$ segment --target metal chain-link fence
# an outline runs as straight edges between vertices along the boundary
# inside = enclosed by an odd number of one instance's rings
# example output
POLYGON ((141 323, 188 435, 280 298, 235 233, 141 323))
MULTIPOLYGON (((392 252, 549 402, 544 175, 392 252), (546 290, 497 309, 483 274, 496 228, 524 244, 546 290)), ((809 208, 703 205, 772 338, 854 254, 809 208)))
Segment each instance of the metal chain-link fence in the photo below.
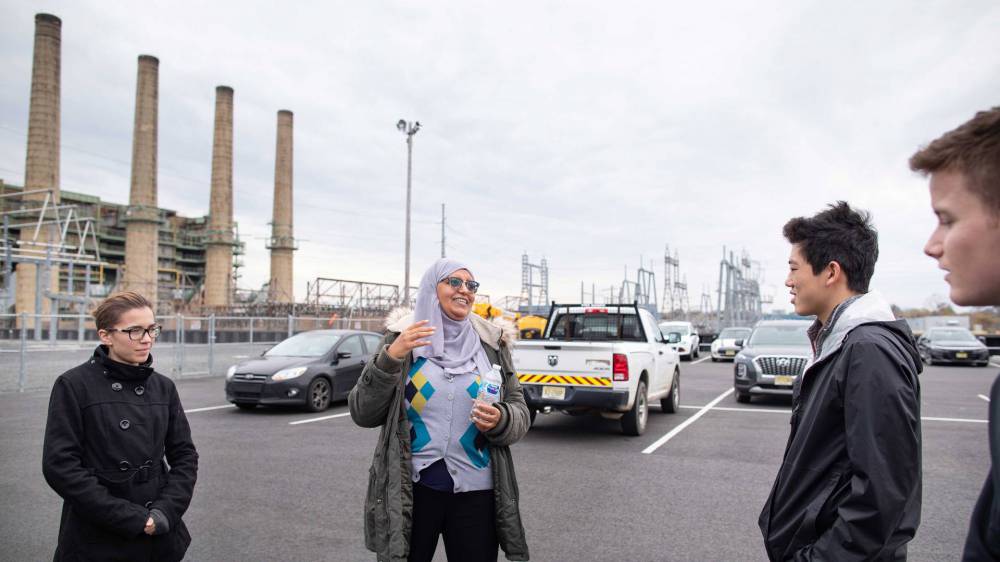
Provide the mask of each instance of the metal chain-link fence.
MULTIPOLYGON (((326 319, 311 317, 224 317, 220 316, 194 317, 175 315, 156 319, 163 329, 152 350, 154 370, 175 379, 200 376, 224 375, 229 367, 241 360, 261 354, 275 344, 296 333, 318 329, 352 329, 382 332, 383 318, 326 319)), ((59 375, 89 358, 99 341, 93 318, 87 315, 62 315, 0 314, 0 392, 48 389, 59 375)))

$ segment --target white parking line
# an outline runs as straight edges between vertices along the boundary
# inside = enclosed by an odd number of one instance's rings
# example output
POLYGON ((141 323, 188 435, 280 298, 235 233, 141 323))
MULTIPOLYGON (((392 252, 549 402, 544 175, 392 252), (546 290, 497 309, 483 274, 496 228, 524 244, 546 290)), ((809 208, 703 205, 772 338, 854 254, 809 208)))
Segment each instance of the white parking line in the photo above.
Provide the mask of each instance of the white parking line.
POLYGON ((700 359, 691 363, 691 365, 693 365, 701 363, 712 358, 709 356, 700 359))
POLYGON ((293 422, 289 422, 289 425, 296 425, 314 422, 322 421, 324 420, 342 417, 350 415, 349 411, 342 413, 314 418, 306 419, 293 422))
POLYGON ((672 438, 694 422, 706 413, 722 400, 734 392, 734 388, 730 388, 724 392, 689 418, 673 429, 668 433, 642 451, 643 454, 650 454, 666 443, 672 438))
POLYGON ((982 394, 978 394, 978 397, 987 402, 990 402, 990 398, 982 394))
MULTIPOLYGON (((713 407, 720 399, 717 398, 704 407, 700 407, 700 411, 693 416, 694 419, 709 409, 720 411, 752 413, 766 413, 783 414, 790 417, 791 410, 760 409, 756 408, 713 407)), ((922 417, 922 421, 956 422, 959 423, 988 423, 988 420, 961 418, 929 417, 922 417)), ((687 409, 698 409, 698 406, 693 406, 681 405, 680 408, 687 409)), ((675 430, 683 428, 679 426, 675 430)))
MULTIPOLYGON (((792 411, 788 410, 765 409, 755 408, 746 408, 724 407, 715 407, 714 410, 722 411, 745 412, 751 412, 770 413, 790 415, 792 411)), ((684 409, 702 409, 698 406, 693 406, 681 405, 680 407, 684 409)))
POLYGON ((194 413, 222 409, 235 407, 234 403, 225 405, 216 406, 190 409, 183 411, 186 413, 194 413))
POLYGON ((961 418, 952 418, 930 417, 922 417, 921 420, 924 421, 936 421, 949 422, 972 423, 988 423, 988 420, 971 419, 961 418))

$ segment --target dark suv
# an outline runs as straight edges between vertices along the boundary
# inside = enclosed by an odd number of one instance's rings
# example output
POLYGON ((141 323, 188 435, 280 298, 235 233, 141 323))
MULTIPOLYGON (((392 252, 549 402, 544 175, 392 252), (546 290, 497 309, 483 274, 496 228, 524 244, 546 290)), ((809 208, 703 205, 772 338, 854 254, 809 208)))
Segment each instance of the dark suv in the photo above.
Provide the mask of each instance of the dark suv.
POLYGON ((743 403, 750 403, 752 395, 770 395, 791 396, 793 383, 804 370, 811 356, 811 345, 806 332, 813 322, 809 320, 765 320, 757 323, 743 348, 737 355, 734 362, 734 384, 736 401, 743 403))

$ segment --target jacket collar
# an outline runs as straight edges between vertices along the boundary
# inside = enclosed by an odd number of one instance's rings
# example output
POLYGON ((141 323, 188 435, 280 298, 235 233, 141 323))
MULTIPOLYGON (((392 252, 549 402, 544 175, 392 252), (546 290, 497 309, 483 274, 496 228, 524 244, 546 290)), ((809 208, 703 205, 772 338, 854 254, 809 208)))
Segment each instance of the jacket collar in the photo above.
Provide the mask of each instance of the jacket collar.
POLYGON ((110 358, 108 354, 108 347, 102 344, 96 347, 93 358, 105 368, 106 375, 110 378, 129 381, 144 381, 153 373, 152 362, 152 354, 148 357, 147 361, 139 365, 132 365, 121 363, 110 358))
POLYGON ((828 321, 829 327, 824 327, 819 333, 816 341, 815 364, 839 350, 850 333, 853 329, 864 324, 884 322, 891 322, 896 320, 889 304, 879 292, 872 291, 863 295, 857 296, 847 300, 836 308, 828 321))

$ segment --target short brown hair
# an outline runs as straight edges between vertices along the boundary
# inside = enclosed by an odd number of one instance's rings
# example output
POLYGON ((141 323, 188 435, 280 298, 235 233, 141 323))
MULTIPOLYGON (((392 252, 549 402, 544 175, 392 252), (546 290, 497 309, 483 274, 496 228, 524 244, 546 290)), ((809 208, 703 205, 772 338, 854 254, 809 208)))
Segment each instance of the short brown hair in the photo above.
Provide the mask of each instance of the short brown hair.
POLYGON ((909 160, 910 168, 926 175, 941 171, 947 171, 961 173, 966 177, 969 190, 983 201, 994 214, 1000 215, 1000 106, 984 111, 980 111, 970 120, 955 129, 944 134, 916 153, 909 160))
POLYGON ((148 308, 153 309, 151 303, 143 296, 137 292, 129 291, 125 291, 116 293, 106 298, 101 304, 97 306, 93 312, 93 316, 98 330, 106 330, 112 328, 124 313, 130 310, 141 308, 148 308))

